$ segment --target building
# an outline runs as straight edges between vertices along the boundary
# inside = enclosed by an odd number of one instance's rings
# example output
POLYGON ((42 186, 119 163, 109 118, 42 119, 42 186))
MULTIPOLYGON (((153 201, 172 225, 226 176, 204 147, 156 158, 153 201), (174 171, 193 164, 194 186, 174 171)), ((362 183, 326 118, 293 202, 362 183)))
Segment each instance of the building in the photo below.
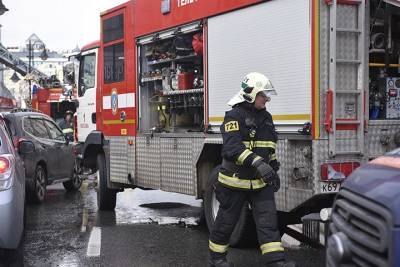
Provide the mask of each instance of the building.
MULTIPOLYGON (((48 50, 45 44, 36 34, 32 34, 25 42, 24 46, 9 47, 8 49, 11 53, 27 63, 29 62, 29 45, 30 43, 33 50, 33 57, 32 66, 42 72, 49 76, 55 75, 60 81, 63 81, 63 66, 69 59, 63 54, 53 51, 48 50), (45 60, 41 58, 44 48, 47 54, 47 59, 45 60)), ((27 80, 25 80, 23 76, 17 74, 20 80, 16 82, 11 80, 11 78, 15 72, 9 68, 4 71, 4 83, 5 85, 15 97, 18 103, 21 103, 24 107, 24 99, 29 98, 29 86, 27 80)))

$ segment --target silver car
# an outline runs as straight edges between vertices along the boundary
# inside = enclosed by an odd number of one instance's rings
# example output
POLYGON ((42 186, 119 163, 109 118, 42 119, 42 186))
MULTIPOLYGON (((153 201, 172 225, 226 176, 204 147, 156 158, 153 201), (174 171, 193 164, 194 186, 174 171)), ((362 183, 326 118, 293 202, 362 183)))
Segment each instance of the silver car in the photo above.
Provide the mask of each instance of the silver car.
POLYGON ((16 149, 12 140, 9 135, 3 118, 0 115, 0 255, 5 256, 3 255, 13 254, 18 249, 23 236, 24 230, 25 202, 25 172, 23 162, 18 153, 33 153, 33 144, 28 141, 20 140, 15 140, 15 144, 19 147, 16 149))

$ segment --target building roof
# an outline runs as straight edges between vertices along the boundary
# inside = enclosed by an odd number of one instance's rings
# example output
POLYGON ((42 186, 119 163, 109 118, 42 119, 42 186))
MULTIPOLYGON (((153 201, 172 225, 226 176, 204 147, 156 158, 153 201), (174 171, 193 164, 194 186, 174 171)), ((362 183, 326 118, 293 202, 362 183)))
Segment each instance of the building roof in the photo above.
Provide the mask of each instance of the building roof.
POLYGON ((39 43, 44 44, 42 40, 34 33, 30 35, 26 41, 26 43, 29 43, 30 40, 32 43, 35 42, 39 43))

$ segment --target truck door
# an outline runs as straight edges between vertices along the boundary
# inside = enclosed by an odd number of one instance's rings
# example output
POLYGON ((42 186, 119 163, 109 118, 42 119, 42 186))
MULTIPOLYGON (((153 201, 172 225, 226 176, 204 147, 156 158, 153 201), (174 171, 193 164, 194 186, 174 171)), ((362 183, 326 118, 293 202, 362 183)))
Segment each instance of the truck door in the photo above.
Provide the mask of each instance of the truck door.
POLYGON ((89 133, 96 129, 96 79, 97 59, 98 49, 94 49, 87 51, 83 52, 80 58, 79 73, 78 92, 79 106, 77 109, 77 113, 78 141, 84 142, 89 133))
POLYGON ((118 136, 123 135, 126 131, 125 122, 126 116, 127 96, 125 65, 125 53, 124 30, 124 9, 118 12, 109 14, 103 18, 103 22, 102 24, 103 30, 101 46, 102 50, 102 63, 103 69, 99 71, 102 72, 103 79, 101 91, 102 91, 102 128, 105 135, 110 136, 118 136))
POLYGON ((97 97, 97 102, 101 105, 100 110, 101 114, 97 114, 100 119, 97 120, 97 128, 101 130, 109 141, 110 157, 110 179, 112 182, 129 183, 129 179, 134 176, 134 142, 133 142, 135 130, 135 98, 133 82, 132 81, 134 74, 131 66, 129 73, 127 61, 133 64, 134 52, 128 49, 130 40, 133 36, 130 25, 128 29, 128 18, 126 8, 122 8, 111 13, 102 16, 102 34, 99 53, 100 93, 97 97), (130 85, 128 90, 128 80, 130 85))

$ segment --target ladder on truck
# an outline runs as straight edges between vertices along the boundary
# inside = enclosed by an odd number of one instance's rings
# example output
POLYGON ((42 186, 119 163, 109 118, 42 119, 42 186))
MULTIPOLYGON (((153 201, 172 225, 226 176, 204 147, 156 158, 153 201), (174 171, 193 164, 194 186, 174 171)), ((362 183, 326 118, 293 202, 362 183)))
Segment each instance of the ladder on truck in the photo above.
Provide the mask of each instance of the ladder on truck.
POLYGON ((329 156, 334 157, 338 155, 362 155, 364 152, 364 87, 365 57, 364 53, 365 49, 365 4, 366 0, 332 0, 326 2, 329 6, 330 17, 329 24, 329 39, 330 43, 329 54, 329 87, 327 93, 327 115, 325 124, 329 139, 329 156))
MULTIPOLYGON (((24 76, 25 76, 30 73, 29 72, 29 67, 27 63, 26 63, 16 56, 9 52, 7 48, 0 43, 0 64, 4 64, 5 66, 14 70, 24 76)), ((49 78, 46 74, 36 69, 31 67, 31 69, 30 74, 37 79, 44 78, 49 78)))

